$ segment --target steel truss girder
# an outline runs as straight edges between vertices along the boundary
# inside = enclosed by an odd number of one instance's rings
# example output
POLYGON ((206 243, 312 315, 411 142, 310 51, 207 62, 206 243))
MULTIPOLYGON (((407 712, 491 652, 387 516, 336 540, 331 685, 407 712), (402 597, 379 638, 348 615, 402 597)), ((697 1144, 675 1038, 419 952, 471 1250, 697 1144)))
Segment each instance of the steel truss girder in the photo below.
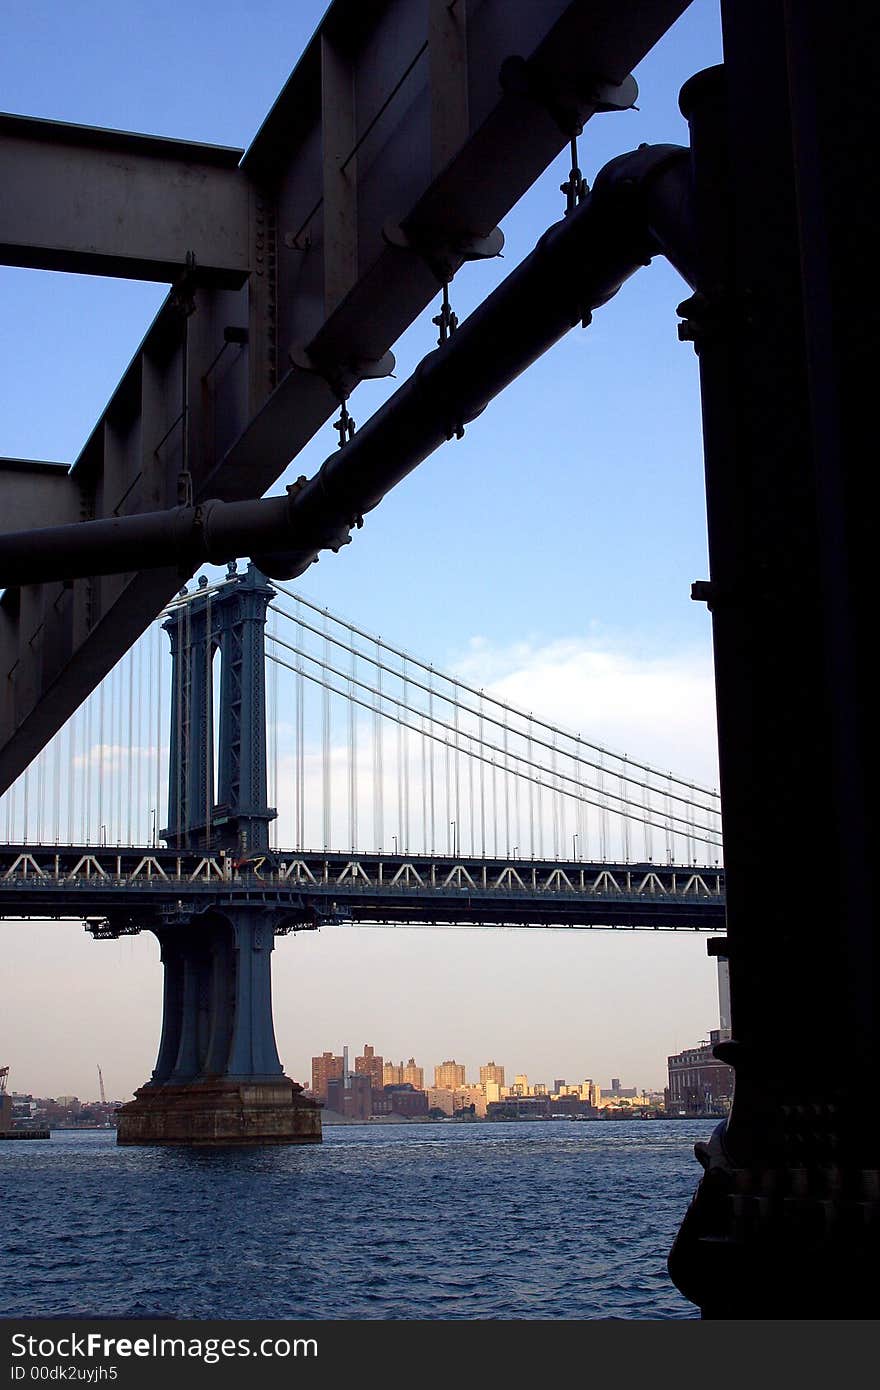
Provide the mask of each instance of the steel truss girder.
MULTIPOLYGON (((71 471, 57 510, 43 515, 43 524, 160 510, 180 501, 179 474, 188 471, 193 500, 260 497, 356 384, 438 292, 437 266, 451 274, 480 239, 486 237, 586 119, 635 90, 627 75, 685 8, 689 0, 595 0, 587 5, 566 0, 487 0, 480 5, 442 0, 335 0, 237 171, 247 187, 247 261, 242 289, 227 288, 230 269, 241 275, 241 261, 199 248, 194 231, 176 242, 182 282, 166 303, 71 471), (315 370, 302 370, 303 352, 315 370)), ((10 784, 171 598, 184 577, 174 569, 140 572, 29 587, 7 592, 0 602, 0 790, 10 784)), ((119 244, 105 238, 91 266, 110 274, 169 263, 168 238, 139 242, 130 227, 119 244)), ((243 213, 227 151, 212 166, 213 198, 230 197, 239 251, 243 213)), ((72 147, 92 171, 106 133, 96 133, 88 156, 83 133, 72 147)), ((67 223, 67 253, 88 260, 67 223)), ((138 138, 115 135, 124 142, 133 161, 138 138)))
POLYGON ((126 934, 217 908, 223 910, 261 903, 280 913, 278 930, 308 927, 322 920, 403 925, 428 922, 532 927, 553 926, 720 932, 724 924, 724 870, 716 866, 601 863, 467 856, 287 850, 267 852, 242 860, 226 852, 194 847, 18 846, 0 848, 0 916, 66 918, 72 915, 94 920, 97 935, 126 934))

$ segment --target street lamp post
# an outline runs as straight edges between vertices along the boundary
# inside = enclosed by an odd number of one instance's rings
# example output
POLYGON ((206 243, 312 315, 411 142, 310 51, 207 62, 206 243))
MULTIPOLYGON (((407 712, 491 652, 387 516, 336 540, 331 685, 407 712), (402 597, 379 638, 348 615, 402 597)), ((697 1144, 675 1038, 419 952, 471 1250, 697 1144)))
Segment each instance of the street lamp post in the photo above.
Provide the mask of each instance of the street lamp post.
POLYGON ((577 846, 578 834, 574 833, 572 839, 573 837, 573 859, 577 860, 577 846))
POLYGON ((452 820, 450 823, 452 832, 452 851, 453 857, 457 857, 456 830, 456 821, 452 820))

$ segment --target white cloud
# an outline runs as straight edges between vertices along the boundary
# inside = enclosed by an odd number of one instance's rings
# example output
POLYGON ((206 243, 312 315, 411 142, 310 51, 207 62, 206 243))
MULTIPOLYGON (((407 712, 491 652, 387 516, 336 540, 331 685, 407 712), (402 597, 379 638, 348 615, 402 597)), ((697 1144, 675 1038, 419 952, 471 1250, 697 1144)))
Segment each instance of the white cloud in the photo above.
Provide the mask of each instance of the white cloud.
POLYGON ((563 639, 544 644, 525 641, 499 648, 483 638, 473 638, 468 650, 454 663, 459 678, 547 721, 620 754, 714 789, 718 784, 714 686, 711 658, 701 651, 684 648, 659 657, 640 654, 630 646, 595 637, 585 639, 563 639))

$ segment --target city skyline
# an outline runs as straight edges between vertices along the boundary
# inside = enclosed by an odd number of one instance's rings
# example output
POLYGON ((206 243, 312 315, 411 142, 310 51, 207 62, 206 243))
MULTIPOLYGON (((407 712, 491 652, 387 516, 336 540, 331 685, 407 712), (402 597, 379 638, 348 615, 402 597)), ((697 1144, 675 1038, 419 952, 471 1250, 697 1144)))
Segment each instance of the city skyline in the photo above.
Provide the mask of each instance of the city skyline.
MULTIPOLYGON (((420 467, 372 513, 353 544, 308 572, 302 591, 319 604, 479 687, 606 745, 709 786, 717 785, 710 618, 689 596, 691 582, 706 574, 705 512, 697 364, 691 348, 677 341, 675 308, 687 291, 678 274, 659 257, 599 312, 587 333, 576 330, 521 376, 467 431, 420 467)), ((399 1057, 445 1055, 451 1033, 468 1069, 484 1061, 484 1040, 530 1075, 575 1074, 588 1058, 591 1072, 661 1086, 666 1056, 705 1037, 717 1015, 714 966, 701 933, 332 927, 279 940, 273 959, 275 1031, 288 1075, 307 1076, 313 1038, 378 1036, 388 1021, 388 1050, 399 1057)), ((7 109, 43 118, 243 146, 250 142, 326 7, 317 0, 291 6, 267 0, 259 24, 242 29, 231 2, 181 8, 161 0, 148 9, 57 7, 38 1, 0 16, 0 65, 7 109)), ((158 945, 151 936, 95 943, 74 923, 4 922, 2 932, 8 988, 0 1052, 18 1087, 87 1095, 98 1058, 110 1092, 127 1097, 153 1070, 163 995, 158 945)), ((20 331, 1 345, 0 453, 68 462, 76 457, 161 301, 167 287, 2 268, 0 292, 20 331), (52 342, 55 372, 46 387, 45 342, 52 342)), ((677 92, 688 76, 721 56, 716 7, 696 0, 636 71, 639 109, 592 118, 578 146, 588 180, 612 157, 645 141, 688 143, 677 92)), ((453 307, 462 320, 528 252, 565 206, 559 187, 571 168, 567 149, 504 220, 504 258, 463 268, 449 289, 453 307)), ((434 345, 436 302, 395 344, 396 380, 364 383, 351 398, 352 414, 363 423, 434 345)), ((297 457, 277 487, 315 470, 338 442, 330 424, 297 457)))

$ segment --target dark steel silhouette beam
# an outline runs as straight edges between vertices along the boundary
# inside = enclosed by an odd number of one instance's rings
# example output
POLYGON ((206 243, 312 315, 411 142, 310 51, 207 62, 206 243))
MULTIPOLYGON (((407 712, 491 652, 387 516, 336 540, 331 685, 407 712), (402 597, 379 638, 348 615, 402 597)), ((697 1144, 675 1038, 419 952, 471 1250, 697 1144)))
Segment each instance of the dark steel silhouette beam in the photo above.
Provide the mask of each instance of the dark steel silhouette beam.
POLYGON ((174 565, 186 575, 202 561, 220 563, 249 554, 269 576, 288 579, 303 573, 325 547, 335 551, 350 540, 350 531, 399 482, 442 443, 457 434, 538 357, 579 322, 588 323, 593 310, 606 303, 632 274, 661 251, 693 282, 689 151, 677 146, 647 146, 612 161, 598 176, 594 189, 574 211, 547 231, 531 254, 417 370, 350 441, 328 458, 314 478, 299 481, 282 497, 231 503, 213 499, 195 506, 0 536, 0 584, 10 586, 120 572, 136 553, 141 567, 174 565))
MULTIPOLYGON (((360 379, 387 369, 389 348, 465 259, 498 253, 498 223, 583 124, 598 111, 627 108, 637 97, 631 71, 683 11, 689 0, 508 0, 492 5, 434 0, 335 0, 237 170, 211 164, 209 202, 228 195, 239 248, 228 254, 179 189, 172 202, 189 214, 178 238, 154 199, 142 227, 123 219, 118 236, 86 208, 70 209, 53 232, 31 196, 21 198, 32 220, 5 234, 11 258, 24 265, 76 256, 78 268, 109 273, 156 273, 192 250, 196 264, 183 272, 71 470, 67 485, 49 492, 42 525, 130 516, 214 498, 230 503, 262 496, 360 379), (241 206, 229 189, 248 187, 247 273, 241 286, 241 206)), ((0 596, 0 789, 8 786, 173 596, 181 580, 176 566, 143 571, 134 552, 130 572, 14 588, 0 596)), ((169 156, 178 145, 114 132, 81 133, 65 144, 49 160, 61 180, 65 148, 89 173, 100 206, 120 215, 117 192, 144 183, 146 162, 125 174, 97 169, 101 141, 129 142, 114 158, 169 156)), ((19 518, 3 505, 8 527, 30 528, 27 511, 19 518)), ((15 181, 4 187, 4 206, 19 201, 15 181)))

